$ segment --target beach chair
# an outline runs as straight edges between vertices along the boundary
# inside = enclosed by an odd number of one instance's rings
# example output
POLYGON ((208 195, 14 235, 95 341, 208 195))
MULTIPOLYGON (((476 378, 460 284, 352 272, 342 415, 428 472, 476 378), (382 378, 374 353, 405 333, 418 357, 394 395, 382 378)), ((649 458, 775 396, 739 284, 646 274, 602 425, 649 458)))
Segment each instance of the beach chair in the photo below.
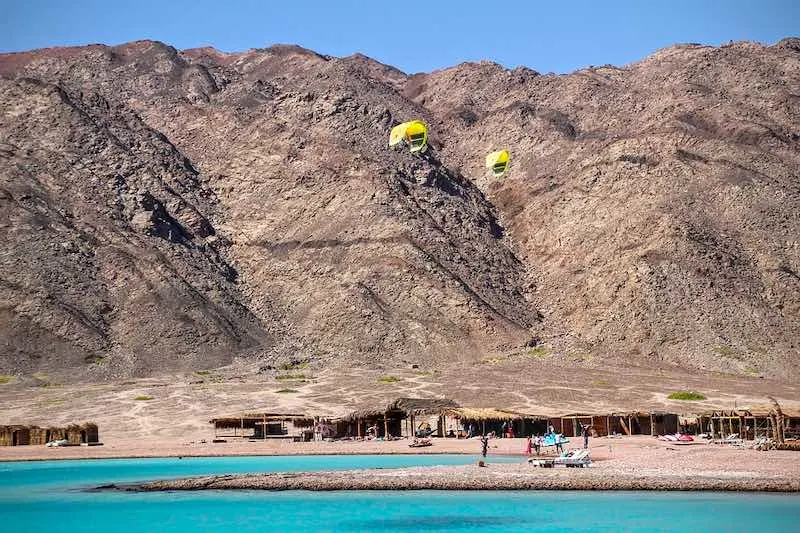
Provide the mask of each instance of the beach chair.
POLYGON ((753 447, 755 450, 764 451, 770 450, 775 447, 775 443, 770 439, 766 437, 761 437, 754 443, 753 447))
POLYGON ((715 443, 719 444, 723 444, 730 445, 738 447, 743 447, 744 443, 743 439, 740 438, 738 434, 733 433, 728 435, 723 439, 718 439, 715 443))
POLYGON ((589 458, 589 450, 574 450, 554 460, 554 464, 569 467, 585 467, 592 463, 589 458))

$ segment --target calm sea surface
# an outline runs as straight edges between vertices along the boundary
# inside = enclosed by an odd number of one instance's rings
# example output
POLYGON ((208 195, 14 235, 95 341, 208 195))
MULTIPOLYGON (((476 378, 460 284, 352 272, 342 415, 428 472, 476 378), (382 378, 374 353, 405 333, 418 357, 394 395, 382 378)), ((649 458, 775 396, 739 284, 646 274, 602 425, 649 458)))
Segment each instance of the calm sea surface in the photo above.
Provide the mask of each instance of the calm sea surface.
MULTIPOLYGON (((446 491, 374 492, 310 492, 218 491, 163 493, 89 493, 81 489, 101 484, 208 474, 278 471, 300 471, 473 463, 476 457, 452 455, 422 456, 318 456, 56 461, 0 464, 0 530, 9 532, 46 531, 117 532, 250 531, 354 531, 379 530, 419 532, 430 531, 693 531, 800 531, 800 496, 773 494, 667 493, 643 492, 468 492, 446 491)), ((495 461, 518 461, 518 458, 494 458, 495 461)))

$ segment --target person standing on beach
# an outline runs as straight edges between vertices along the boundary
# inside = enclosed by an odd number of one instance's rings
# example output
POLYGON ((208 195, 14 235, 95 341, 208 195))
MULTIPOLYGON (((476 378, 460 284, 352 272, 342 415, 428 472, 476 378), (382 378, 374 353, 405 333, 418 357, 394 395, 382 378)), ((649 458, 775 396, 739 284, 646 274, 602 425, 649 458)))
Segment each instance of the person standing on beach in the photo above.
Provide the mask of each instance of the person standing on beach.
POLYGON ((480 440, 481 444, 481 454, 483 458, 486 458, 488 449, 488 438, 486 435, 482 435, 480 440))
POLYGON ((533 443, 537 456, 540 455, 540 451, 542 443, 542 439, 540 435, 538 433, 535 438, 533 443))
POLYGON ((582 425, 582 434, 584 442, 584 449, 588 448, 589 433, 590 426, 588 425, 582 425))
POLYGON ((562 440, 563 439, 563 435, 561 434, 555 434, 555 441, 556 449, 558 453, 564 453, 562 440))
POLYGON ((525 452, 526 456, 531 456, 532 454, 532 437, 529 435, 527 438, 525 452))

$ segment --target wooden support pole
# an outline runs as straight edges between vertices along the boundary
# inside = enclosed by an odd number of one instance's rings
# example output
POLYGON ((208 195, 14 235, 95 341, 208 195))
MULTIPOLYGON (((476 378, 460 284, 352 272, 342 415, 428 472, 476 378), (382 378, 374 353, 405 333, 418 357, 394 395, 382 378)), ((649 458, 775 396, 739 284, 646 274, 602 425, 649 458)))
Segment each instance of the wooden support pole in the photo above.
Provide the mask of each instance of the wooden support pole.
POLYGON ((631 435, 631 432, 624 419, 622 416, 619 416, 619 421, 624 433, 627 435, 631 435))
POLYGON ((384 414, 384 438, 388 438, 389 436, 388 416, 388 412, 387 412, 385 413, 384 414))
POLYGON ((651 412, 650 417, 650 435, 653 436, 655 435, 654 430, 654 418, 651 412))

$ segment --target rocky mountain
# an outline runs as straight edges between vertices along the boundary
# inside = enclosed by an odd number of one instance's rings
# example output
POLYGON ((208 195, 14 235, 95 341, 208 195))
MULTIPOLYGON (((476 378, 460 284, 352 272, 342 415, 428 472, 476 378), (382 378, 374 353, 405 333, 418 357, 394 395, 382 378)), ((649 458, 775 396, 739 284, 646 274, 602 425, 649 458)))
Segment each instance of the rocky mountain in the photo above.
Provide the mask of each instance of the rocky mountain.
POLYGON ((632 361, 791 378, 800 363, 800 39, 787 39, 770 47, 741 42, 718 48, 693 45, 673 46, 629 67, 593 67, 567 75, 541 75, 527 68, 508 70, 491 63, 470 63, 431 73, 409 75, 360 55, 337 59, 289 45, 229 54, 208 48, 179 51, 159 42, 49 49, 0 56, 0 372, 25 376, 54 371, 86 380, 207 368, 237 362, 309 361, 322 366, 450 365, 496 354, 584 354, 622 367, 632 361), (431 126, 431 156, 424 159, 386 148, 391 126, 416 117, 431 126), (513 158, 508 178, 490 179, 482 165, 485 153, 509 147, 513 158))

